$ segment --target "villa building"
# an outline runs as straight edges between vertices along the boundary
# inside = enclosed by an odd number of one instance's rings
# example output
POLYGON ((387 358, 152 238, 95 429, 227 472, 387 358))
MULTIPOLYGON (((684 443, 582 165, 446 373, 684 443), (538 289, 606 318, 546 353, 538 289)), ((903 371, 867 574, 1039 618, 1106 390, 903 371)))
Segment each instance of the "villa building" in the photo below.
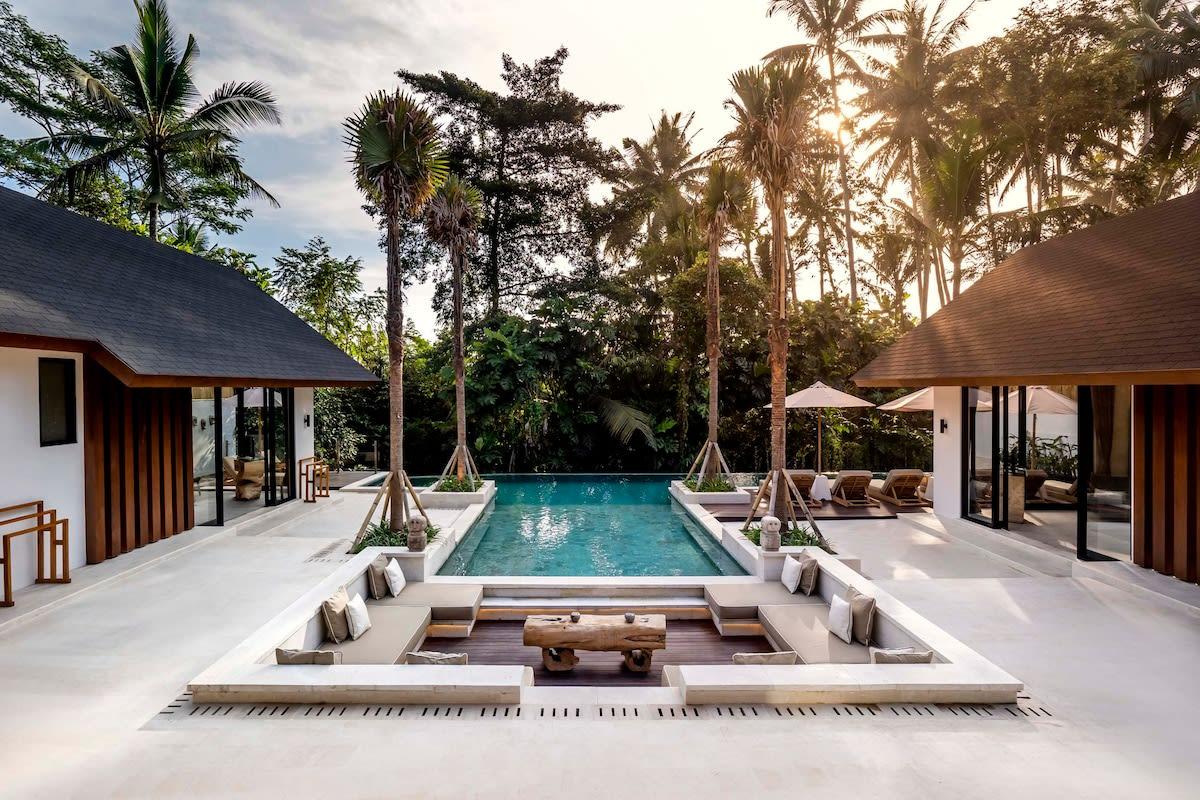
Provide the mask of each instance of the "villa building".
POLYGON ((1031 539, 1040 546, 1069 551, 1084 560, 1122 559, 1192 583, 1200 577, 1200 284, 1200 193, 1195 193, 1020 250, 860 371, 853 380, 861 386, 930 386, 934 388, 934 507, 938 515, 960 517, 1031 539))
MULTIPOLYGON (((313 454, 313 387, 368 384, 377 379, 237 271, 0 187, 0 484, 0 508, 40 500, 71 522, 71 566, 99 562, 203 524, 223 524, 248 511, 296 498, 299 461, 313 454)), ((13 589, 33 583, 36 569, 34 535, 12 539, 13 589)))

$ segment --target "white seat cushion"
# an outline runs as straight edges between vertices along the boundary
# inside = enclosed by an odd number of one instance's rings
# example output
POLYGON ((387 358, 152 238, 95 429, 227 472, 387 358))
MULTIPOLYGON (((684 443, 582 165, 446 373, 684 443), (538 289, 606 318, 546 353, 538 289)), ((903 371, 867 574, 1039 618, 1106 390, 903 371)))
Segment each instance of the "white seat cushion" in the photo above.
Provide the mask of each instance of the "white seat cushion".
POLYGON ((365 602, 361 596, 357 594, 349 602, 346 609, 351 640, 357 640, 371 628, 370 617, 365 602))
POLYGON ((852 643, 852 618, 851 605, 846 599, 835 595, 831 600, 828 618, 828 628, 830 632, 846 643, 852 643))
POLYGON ((384 575, 390 595, 394 597, 398 596, 404 589, 406 585, 406 581, 402 569, 396 559, 392 558, 388 563, 384 570, 384 575))

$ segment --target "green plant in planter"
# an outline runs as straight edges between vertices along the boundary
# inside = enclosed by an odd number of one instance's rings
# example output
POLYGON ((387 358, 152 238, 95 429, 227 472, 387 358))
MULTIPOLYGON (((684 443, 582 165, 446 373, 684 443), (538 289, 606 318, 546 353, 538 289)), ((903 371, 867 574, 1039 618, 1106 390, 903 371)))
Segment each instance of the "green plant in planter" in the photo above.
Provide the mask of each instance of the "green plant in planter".
POLYGON ((439 492, 474 492, 479 490, 483 484, 482 480, 477 480, 469 476, 460 479, 453 475, 442 479, 433 490, 439 492))
POLYGON ((699 492, 725 492, 736 491, 736 487, 723 477, 707 478, 698 482, 696 477, 687 479, 683 482, 686 488, 692 491, 699 492))
MULTIPOLYGON (((352 549, 352 553, 356 554, 369 547, 407 547, 407 528, 400 531, 392 531, 386 522, 375 522, 369 526, 362 540, 352 549)), ((432 542, 439 533, 439 528, 430 522, 426 529, 427 541, 432 542)))
MULTIPOLYGON (((782 546, 811 546, 820 547, 827 552, 833 554, 834 550, 825 543, 807 526, 793 524, 782 531, 782 546)), ((745 528, 742 532, 756 546, 760 546, 761 524, 756 524, 745 528)))

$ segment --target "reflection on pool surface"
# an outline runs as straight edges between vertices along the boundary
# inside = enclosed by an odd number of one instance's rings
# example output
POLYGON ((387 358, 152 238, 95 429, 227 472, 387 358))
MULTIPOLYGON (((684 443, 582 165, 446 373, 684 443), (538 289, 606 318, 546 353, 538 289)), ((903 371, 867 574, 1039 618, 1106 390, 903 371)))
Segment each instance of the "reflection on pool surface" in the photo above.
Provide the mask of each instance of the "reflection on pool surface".
POLYGON ((669 477, 652 476, 588 475, 497 476, 497 494, 493 506, 483 515, 438 573, 444 575, 592 576, 696 576, 745 574, 739 565, 707 533, 697 527, 668 495, 669 477))

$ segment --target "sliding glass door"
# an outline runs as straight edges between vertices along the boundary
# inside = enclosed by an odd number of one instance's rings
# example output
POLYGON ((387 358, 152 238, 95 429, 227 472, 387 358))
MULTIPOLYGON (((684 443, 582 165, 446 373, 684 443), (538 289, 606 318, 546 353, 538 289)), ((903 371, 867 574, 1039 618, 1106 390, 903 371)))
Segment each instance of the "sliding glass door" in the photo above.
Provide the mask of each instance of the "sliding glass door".
POLYGON ((197 524, 223 525, 249 512, 293 499, 297 493, 292 456, 295 450, 292 420, 294 397, 293 389, 241 388, 193 389, 193 461, 195 480, 194 498, 197 524))
POLYGON ((993 528, 1005 527, 1007 520, 1007 449, 1008 431, 1007 397, 1004 387, 963 387, 964 449, 964 516, 993 528))

